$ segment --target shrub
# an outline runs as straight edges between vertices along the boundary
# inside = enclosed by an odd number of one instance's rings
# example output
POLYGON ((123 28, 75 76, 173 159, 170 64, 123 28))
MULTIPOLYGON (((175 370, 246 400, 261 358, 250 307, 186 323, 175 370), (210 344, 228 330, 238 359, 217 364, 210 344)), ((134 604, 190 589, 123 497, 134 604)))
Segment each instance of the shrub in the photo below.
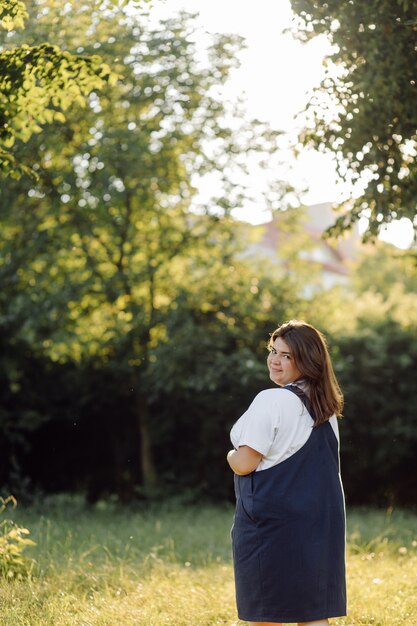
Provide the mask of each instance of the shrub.
MULTIPOLYGON (((22 579, 30 575, 35 561, 23 555, 23 551, 29 546, 35 546, 35 542, 28 538, 29 530, 23 527, 17 526, 13 520, 5 519, 0 522, 0 576, 10 579, 22 579)), ((0 497, 0 513, 4 512, 9 504, 15 509, 17 503, 13 495, 4 499, 0 497)))
POLYGON ((357 329, 356 334, 338 338, 336 368, 345 396, 344 419, 340 422, 342 469, 348 504, 415 506, 415 495, 417 487, 417 475, 414 468, 417 451, 417 397, 415 381, 415 373, 417 366, 417 337, 414 328, 405 328, 391 319, 376 322, 369 318, 357 329))

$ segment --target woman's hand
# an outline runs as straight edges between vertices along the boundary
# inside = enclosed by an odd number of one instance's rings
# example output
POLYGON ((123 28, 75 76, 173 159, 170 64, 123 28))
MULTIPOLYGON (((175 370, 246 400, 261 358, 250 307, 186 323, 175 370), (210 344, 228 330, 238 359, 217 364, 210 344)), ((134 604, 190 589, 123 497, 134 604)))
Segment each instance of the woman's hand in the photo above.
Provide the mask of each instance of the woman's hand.
POLYGON ((248 446, 241 446, 236 450, 230 450, 227 455, 227 460, 232 470, 238 475, 248 475, 254 471, 262 458, 262 454, 248 446))

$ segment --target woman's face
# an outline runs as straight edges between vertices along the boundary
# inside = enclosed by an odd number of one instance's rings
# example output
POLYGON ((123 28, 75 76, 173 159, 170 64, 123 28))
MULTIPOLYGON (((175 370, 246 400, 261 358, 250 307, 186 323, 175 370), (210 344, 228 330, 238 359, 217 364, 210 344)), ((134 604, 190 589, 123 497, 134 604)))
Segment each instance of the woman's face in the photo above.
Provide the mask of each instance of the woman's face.
POLYGON ((269 370, 270 379, 278 385, 283 386, 294 381, 302 376, 300 371, 295 364, 295 362, 290 349, 286 342, 281 337, 277 337, 272 346, 268 356, 267 363, 269 370))

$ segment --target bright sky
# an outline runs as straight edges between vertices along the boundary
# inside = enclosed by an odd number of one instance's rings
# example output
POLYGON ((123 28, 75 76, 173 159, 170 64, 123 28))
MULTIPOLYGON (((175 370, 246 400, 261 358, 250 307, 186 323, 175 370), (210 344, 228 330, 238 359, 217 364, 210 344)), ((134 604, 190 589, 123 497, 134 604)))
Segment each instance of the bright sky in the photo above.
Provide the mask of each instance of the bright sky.
MULTIPOLYGON (((322 61, 331 48, 324 36, 317 37, 307 44, 302 44, 282 32, 291 25, 292 14, 289 0, 154 0, 150 13, 156 17, 169 15, 182 9, 199 14, 198 20, 203 29, 211 33, 219 32, 236 33, 246 38, 247 48, 241 55, 241 68, 233 73, 228 90, 230 97, 242 94, 246 96, 248 116, 269 122, 274 128, 292 133, 296 132, 294 116, 304 108, 308 98, 308 92, 318 84, 324 73, 322 61)), ((313 151, 305 151, 299 159, 295 171, 295 182, 309 191, 302 198, 303 203, 308 204, 337 201, 349 194, 349 190, 336 184, 335 168, 330 157, 313 151)), ((407 247, 412 242, 412 227, 408 219, 392 224, 382 237, 401 247, 407 247)), ((251 207, 250 212, 244 211, 238 216, 249 221, 264 221, 267 217, 251 207)), ((253 180, 254 189, 260 184, 253 180)))

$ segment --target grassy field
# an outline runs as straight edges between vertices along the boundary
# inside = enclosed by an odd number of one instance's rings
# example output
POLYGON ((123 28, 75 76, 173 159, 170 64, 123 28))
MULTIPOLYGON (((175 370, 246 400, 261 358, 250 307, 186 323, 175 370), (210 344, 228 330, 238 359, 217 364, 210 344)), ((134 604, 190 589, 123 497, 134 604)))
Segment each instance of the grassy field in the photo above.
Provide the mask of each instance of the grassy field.
MULTIPOLYGON (((102 503, 89 511, 77 500, 53 499, 27 509, 19 509, 6 515, 28 527, 37 546, 26 551, 36 561, 30 578, 22 581, 0 581, 0 626, 188 626, 241 625, 236 616, 230 546, 230 530, 233 512, 232 507, 188 506, 173 503, 136 510, 102 503)), ((331 620, 332 626, 413 626, 417 624, 417 516, 411 513, 352 510, 348 516, 348 559, 349 617, 331 620)))

